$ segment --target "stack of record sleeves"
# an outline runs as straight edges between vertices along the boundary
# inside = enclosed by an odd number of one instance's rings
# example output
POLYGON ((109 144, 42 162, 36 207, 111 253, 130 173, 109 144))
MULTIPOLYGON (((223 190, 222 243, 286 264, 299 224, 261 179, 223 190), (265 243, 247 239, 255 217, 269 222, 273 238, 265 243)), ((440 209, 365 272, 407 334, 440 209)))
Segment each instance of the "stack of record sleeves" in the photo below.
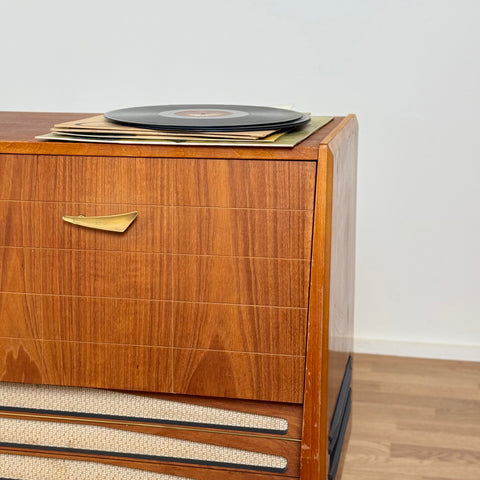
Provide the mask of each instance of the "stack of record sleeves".
POLYGON ((35 137, 42 140, 113 143, 156 144, 177 144, 182 143, 200 145, 208 144, 256 146, 276 146, 291 147, 304 139, 330 121, 334 117, 311 117, 306 114, 283 108, 254 106, 201 104, 193 105, 168 105, 133 107, 110 111, 104 114, 75 121, 58 124, 51 129, 51 133, 35 137))

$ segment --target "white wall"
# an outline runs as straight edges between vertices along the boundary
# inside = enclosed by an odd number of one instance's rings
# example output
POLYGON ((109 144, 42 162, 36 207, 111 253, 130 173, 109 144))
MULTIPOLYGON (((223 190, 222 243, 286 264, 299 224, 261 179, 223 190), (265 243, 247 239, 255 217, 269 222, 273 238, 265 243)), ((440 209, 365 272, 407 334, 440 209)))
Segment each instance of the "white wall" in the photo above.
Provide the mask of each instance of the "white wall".
POLYGON ((358 113, 361 129, 359 166, 356 331, 356 350, 480 360, 480 190, 480 92, 480 2, 476 0, 403 0, 300 1, 288 0, 94 1, 14 1, 0 4, 0 110, 100 112, 125 106, 191 102, 274 104, 294 103, 296 108, 319 114, 358 113))

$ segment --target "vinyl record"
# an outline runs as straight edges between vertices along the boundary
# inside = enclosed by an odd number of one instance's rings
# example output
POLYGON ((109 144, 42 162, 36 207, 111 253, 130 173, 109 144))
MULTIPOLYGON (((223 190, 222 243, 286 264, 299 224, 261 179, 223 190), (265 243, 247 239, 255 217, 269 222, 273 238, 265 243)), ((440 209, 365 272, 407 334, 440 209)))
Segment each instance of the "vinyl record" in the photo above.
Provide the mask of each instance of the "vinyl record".
POLYGON ((168 105, 135 107, 116 110, 105 113, 105 117, 113 122, 136 127, 178 132, 183 131, 242 131, 265 130, 278 130, 297 127, 305 124, 310 120, 309 116, 299 112, 279 108, 256 106, 230 105, 201 104, 192 105, 168 105))

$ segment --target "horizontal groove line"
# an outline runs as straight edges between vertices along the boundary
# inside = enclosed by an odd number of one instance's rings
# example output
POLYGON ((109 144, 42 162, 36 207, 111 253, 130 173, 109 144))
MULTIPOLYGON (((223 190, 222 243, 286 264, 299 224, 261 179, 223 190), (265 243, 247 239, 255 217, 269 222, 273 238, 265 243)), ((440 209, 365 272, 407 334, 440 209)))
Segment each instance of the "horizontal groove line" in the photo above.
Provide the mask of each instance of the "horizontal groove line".
POLYGON ((305 355, 268 353, 269 352, 262 352, 227 350, 210 349, 179 347, 167 345, 166 346, 158 345, 132 344, 127 344, 110 342, 94 342, 58 339, 32 338, 10 337, 4 337, 0 336, 0 339, 15 340, 21 341, 22 340, 26 340, 45 343, 57 343, 94 345, 109 346, 132 347, 140 347, 153 348, 178 351, 186 351, 190 352, 194 351, 205 352, 212 352, 232 354, 238 354, 263 356, 305 359, 305 355))
POLYGON ((223 305, 230 306, 249 307, 268 308, 287 309, 307 311, 308 307, 298 307, 288 306, 270 305, 250 304, 246 304, 215 302, 207 302, 186 300, 166 299, 155 299, 132 297, 111 297, 88 295, 59 294, 51 293, 25 292, 0 291, 0 294, 4 293, 8 294, 23 295, 45 296, 52 297, 84 298, 88 299, 92 298, 99 299, 123 300, 128 301, 157 302, 163 302, 199 305, 223 305))
POLYGON ((205 257, 226 258, 249 259, 272 260, 278 260, 302 262, 310 263, 309 257, 305 258, 274 257, 254 256, 229 255, 207 254, 178 253, 166 252, 149 252, 130 250, 99 250, 94 248, 90 249, 70 248, 43 247, 29 246, 20 246, 0 245, 0 248, 11 249, 22 249, 45 251, 79 252, 109 253, 130 254, 152 255, 178 257, 205 257))
POLYGON ((193 305, 226 305, 234 307, 243 307, 266 308, 275 308, 289 310, 302 310, 306 312, 309 308, 305 307, 291 307, 279 305, 265 305, 241 303, 203 302, 190 300, 179 300, 156 298, 121 297, 103 297, 96 295, 76 295, 56 293, 19 292, 0 291, 0 293, 7 293, 10 295, 33 295, 41 297, 52 297, 85 298, 93 298, 109 300, 125 300, 137 302, 152 302, 175 303, 179 303, 193 305))
POLYGON ((43 203, 52 204, 83 205, 113 206, 140 207, 171 208, 187 208, 225 210, 242 210, 265 211, 303 212, 313 213, 313 209, 289 208, 276 208, 272 207, 268 208, 262 207, 227 207, 221 206, 177 204, 173 205, 153 203, 151 204, 143 204, 135 202, 131 203, 101 202, 93 202, 50 200, 20 200, 16 199, 0 198, 0 202, 25 203, 34 203, 39 204, 43 203))
POLYGON ((240 436, 244 437, 263 438, 271 440, 277 440, 295 442, 300 442, 301 439, 273 435, 257 434, 255 435, 242 432, 225 431, 218 429, 208 429, 200 427, 194 427, 188 428, 169 425, 144 423, 131 421, 119 421, 109 420, 89 419, 65 415, 60 416, 50 415, 39 415, 20 413, 15 413, 5 412, 0 410, 0 417, 22 417, 41 420, 43 419, 54 420, 69 420, 74 419, 76 423, 93 423, 110 424, 128 426, 146 427, 153 428, 186 431, 212 433, 220 435, 240 436))

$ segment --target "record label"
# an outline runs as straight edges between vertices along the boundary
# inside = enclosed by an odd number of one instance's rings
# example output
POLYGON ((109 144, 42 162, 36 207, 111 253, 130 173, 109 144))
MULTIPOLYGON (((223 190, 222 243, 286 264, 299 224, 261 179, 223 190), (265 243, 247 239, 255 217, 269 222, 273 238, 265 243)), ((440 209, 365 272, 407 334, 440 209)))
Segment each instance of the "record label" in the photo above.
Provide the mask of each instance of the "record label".
POLYGON ((248 115, 248 113, 244 111, 223 109, 178 109, 174 110, 169 110, 157 113, 160 117, 177 118, 193 118, 201 120, 203 119, 220 118, 225 117, 236 118, 243 117, 248 115))

